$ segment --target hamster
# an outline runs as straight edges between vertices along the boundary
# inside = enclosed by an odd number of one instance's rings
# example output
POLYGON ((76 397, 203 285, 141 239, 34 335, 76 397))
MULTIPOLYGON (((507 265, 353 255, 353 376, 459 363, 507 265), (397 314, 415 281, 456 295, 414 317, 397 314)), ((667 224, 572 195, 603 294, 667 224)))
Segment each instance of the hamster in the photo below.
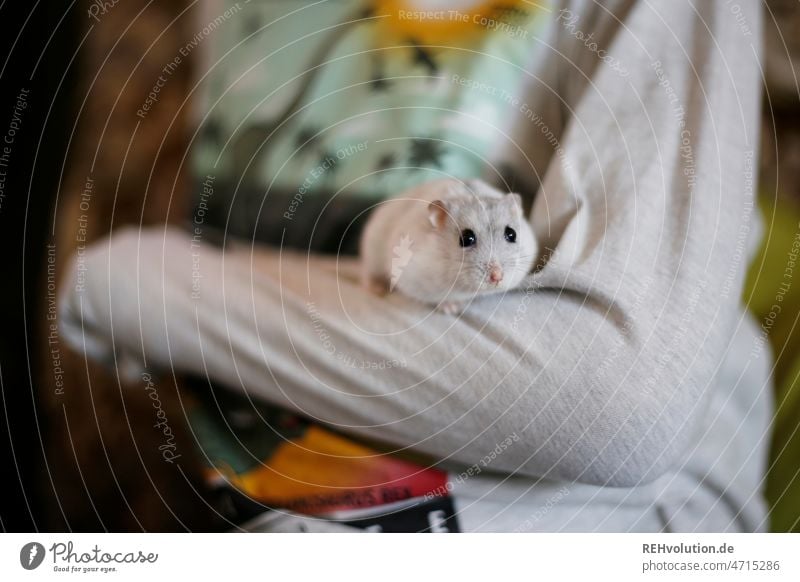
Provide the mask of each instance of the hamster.
POLYGON ((475 296, 512 290, 531 271, 539 249, 529 224, 524 216, 521 198, 518 194, 501 192, 479 180, 460 181, 450 178, 425 183, 379 205, 369 217, 360 241, 362 286, 379 295, 396 291, 427 304, 432 304, 445 313, 458 314, 475 296))

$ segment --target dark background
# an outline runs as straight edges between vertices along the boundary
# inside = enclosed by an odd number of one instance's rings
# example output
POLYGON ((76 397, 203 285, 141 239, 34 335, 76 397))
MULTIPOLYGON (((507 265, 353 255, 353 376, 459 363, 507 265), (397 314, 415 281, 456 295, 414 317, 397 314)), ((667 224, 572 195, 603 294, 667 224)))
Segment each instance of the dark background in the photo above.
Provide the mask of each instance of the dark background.
POLYGON ((37 366, 42 365, 36 350, 31 349, 40 327, 24 317, 42 300, 42 284, 49 211, 58 186, 69 132, 67 121, 72 113, 77 61, 69 64, 78 46, 77 9, 67 10, 71 3, 50 0, 36 3, 5 2, 0 10, 0 54, 6 66, 0 77, 0 140, 6 135, 20 89, 29 89, 28 105, 15 138, 5 184, 5 196, 0 213, 0 254, 4 279, 0 285, 0 378, 2 399, 0 405, 0 525, 1 531, 32 531, 41 529, 38 476, 44 472, 44 460, 40 428, 45 429, 43 417, 37 416, 35 382, 37 366))

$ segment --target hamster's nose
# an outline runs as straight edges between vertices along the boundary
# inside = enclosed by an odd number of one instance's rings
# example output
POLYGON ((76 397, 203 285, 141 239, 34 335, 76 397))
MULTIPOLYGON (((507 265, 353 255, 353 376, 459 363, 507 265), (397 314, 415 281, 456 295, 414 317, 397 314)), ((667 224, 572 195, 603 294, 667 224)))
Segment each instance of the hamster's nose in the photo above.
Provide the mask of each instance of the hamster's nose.
POLYGON ((495 263, 491 263, 489 266, 488 280, 493 284, 498 284, 502 281, 503 277, 503 273, 502 269, 499 265, 495 263))

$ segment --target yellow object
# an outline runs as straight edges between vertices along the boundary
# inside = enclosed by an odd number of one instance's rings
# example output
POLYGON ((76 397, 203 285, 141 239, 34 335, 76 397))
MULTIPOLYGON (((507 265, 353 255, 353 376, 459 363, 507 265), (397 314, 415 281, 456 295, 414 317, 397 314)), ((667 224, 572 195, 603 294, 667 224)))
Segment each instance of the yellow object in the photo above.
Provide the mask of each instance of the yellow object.
POLYGON ((388 45, 404 43, 411 39, 422 45, 462 46, 467 45, 488 31, 499 30, 512 31, 521 17, 526 17, 543 8, 541 4, 524 0, 475 0, 471 2, 460 1, 418 2, 411 0, 375 0, 375 15, 380 18, 380 23, 376 28, 380 40, 388 45))

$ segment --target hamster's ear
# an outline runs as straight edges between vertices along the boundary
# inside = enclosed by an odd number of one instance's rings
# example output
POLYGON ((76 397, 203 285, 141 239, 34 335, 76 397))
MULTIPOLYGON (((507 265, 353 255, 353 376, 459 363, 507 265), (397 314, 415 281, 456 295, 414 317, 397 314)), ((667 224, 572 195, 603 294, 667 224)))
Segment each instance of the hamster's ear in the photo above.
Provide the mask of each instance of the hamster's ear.
POLYGON ((429 219, 433 227, 438 229, 444 227, 448 214, 448 210, 445 202, 441 200, 435 200, 430 203, 428 208, 429 212, 429 219))
POLYGON ((515 193, 510 193, 505 196, 505 200, 511 207, 516 209, 521 215, 523 211, 522 198, 519 194, 515 193))

